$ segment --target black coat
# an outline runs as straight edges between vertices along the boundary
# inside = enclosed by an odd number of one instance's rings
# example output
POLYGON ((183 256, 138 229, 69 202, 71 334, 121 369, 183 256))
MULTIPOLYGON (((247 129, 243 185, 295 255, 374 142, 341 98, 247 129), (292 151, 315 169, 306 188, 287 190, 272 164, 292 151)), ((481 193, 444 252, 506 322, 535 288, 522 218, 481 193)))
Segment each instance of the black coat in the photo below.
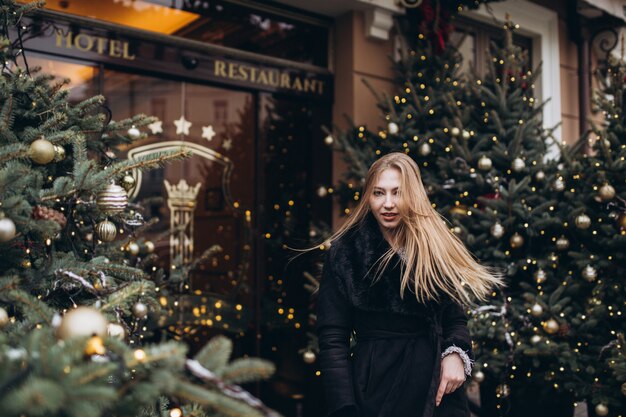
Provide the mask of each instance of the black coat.
POLYGON ((418 303, 413 293, 407 289, 403 300, 400 296, 401 261, 396 255, 377 281, 372 285, 372 279, 376 272, 376 262, 389 248, 373 215, 369 214, 365 221, 334 242, 326 255, 317 304, 317 330, 320 348, 319 361, 329 415, 333 417, 353 416, 364 417, 469 417, 469 412, 463 388, 444 396, 439 406, 435 407, 435 398, 438 387, 442 351, 453 344, 471 354, 470 338, 465 315, 461 307, 447 299, 425 304, 418 303), (357 342, 355 348, 350 352, 349 339, 354 330, 357 342))

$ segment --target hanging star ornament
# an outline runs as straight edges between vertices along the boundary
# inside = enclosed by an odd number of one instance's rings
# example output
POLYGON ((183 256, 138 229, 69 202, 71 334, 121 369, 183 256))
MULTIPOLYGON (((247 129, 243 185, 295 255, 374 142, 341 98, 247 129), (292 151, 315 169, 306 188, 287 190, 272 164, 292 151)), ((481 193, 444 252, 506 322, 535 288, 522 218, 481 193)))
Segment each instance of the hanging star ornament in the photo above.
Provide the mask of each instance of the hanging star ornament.
POLYGON ((208 125, 210 126, 203 126, 202 129, 202 136, 200 137, 207 139, 207 141, 212 141, 213 137, 217 134, 216 133, 214 130, 212 125, 208 125))
POLYGON ((222 145, 225 150, 228 151, 232 148, 232 139, 228 138, 225 141, 224 139, 223 145, 222 145))
POLYGON ((162 121, 158 120, 154 122, 149 124, 148 127, 151 130, 152 134, 156 134, 155 135, 163 132, 162 123, 162 121))
POLYGON ((174 121, 174 123, 176 127, 176 134, 178 135, 182 134, 183 135, 189 135, 189 130, 192 124, 192 123, 186 120, 183 114, 179 119, 174 121))

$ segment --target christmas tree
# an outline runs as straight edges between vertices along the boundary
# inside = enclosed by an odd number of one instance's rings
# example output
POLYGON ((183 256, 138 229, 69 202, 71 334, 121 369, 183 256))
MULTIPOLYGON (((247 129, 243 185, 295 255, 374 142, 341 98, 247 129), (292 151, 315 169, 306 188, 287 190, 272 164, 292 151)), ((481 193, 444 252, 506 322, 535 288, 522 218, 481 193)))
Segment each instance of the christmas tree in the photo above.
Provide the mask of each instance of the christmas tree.
POLYGON ((18 65, 18 59, 27 64, 20 41, 29 34, 22 17, 41 3, 24 5, 2 0, 0 11, 2 19, 0 97, 0 364, 0 406, 3 416, 180 416, 267 416, 276 414, 237 385, 271 375, 274 366, 254 358, 230 360, 232 342, 222 336, 213 339, 191 359, 184 344, 175 341, 147 342, 151 319, 158 319, 160 308, 157 298, 160 289, 143 270, 123 262, 126 251, 135 252, 132 242, 139 247, 137 229, 144 223, 141 214, 129 208, 126 191, 117 184, 129 185, 128 172, 134 169, 149 169, 188 155, 183 149, 122 161, 115 159, 116 147, 146 136, 141 130, 155 119, 141 115, 115 122, 110 120, 102 96, 71 105, 65 81, 58 81, 36 69, 18 65))
POLYGON ((594 124, 588 135, 583 136, 575 146, 563 148, 563 167, 560 172, 564 188, 557 210, 564 223, 563 239, 570 242, 566 255, 559 258, 559 270, 580 288, 577 296, 578 308, 563 320, 561 326, 568 322, 571 327, 571 341, 575 346, 579 357, 575 378, 567 382, 575 391, 578 398, 585 398, 597 416, 622 415, 626 412, 626 367, 624 337, 625 330, 622 310, 625 302, 623 278, 626 274, 626 262, 624 250, 626 246, 626 162, 626 130, 623 117, 626 88, 626 66, 622 60, 611 58, 600 66, 598 73, 599 88, 594 98, 595 110, 603 115, 603 124, 594 124))

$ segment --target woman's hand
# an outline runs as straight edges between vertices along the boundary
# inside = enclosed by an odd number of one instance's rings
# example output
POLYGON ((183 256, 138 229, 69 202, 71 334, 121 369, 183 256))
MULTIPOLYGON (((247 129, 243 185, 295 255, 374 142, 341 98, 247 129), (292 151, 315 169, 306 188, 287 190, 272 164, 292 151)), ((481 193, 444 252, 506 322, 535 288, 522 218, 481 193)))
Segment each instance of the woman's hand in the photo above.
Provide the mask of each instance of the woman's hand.
POLYGON ((442 399, 443 395, 452 393, 461 386, 462 386, 465 380, 464 365, 460 355, 456 353, 451 353, 443 358, 441 362, 441 377, 439 386, 436 397, 436 406, 438 406, 442 399))

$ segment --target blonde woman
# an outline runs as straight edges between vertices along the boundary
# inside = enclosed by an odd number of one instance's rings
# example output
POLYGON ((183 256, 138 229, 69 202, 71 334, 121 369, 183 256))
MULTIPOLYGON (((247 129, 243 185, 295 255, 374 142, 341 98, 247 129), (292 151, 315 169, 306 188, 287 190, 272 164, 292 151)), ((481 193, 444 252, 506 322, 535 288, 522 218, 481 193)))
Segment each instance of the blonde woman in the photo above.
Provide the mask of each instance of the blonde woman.
POLYGON ((458 417, 469 416, 467 401, 461 388, 472 369, 471 345, 464 308, 477 299, 482 301, 501 280, 499 276, 476 261, 458 238, 450 232, 443 219, 432 207, 423 186, 418 166, 411 158, 402 153, 391 153, 377 160, 368 171, 361 201, 346 222, 330 239, 331 246, 326 256, 317 303, 317 328, 320 350, 319 358, 329 416, 336 417, 458 417), (349 353, 349 338, 354 331, 356 341, 354 351, 349 353))

